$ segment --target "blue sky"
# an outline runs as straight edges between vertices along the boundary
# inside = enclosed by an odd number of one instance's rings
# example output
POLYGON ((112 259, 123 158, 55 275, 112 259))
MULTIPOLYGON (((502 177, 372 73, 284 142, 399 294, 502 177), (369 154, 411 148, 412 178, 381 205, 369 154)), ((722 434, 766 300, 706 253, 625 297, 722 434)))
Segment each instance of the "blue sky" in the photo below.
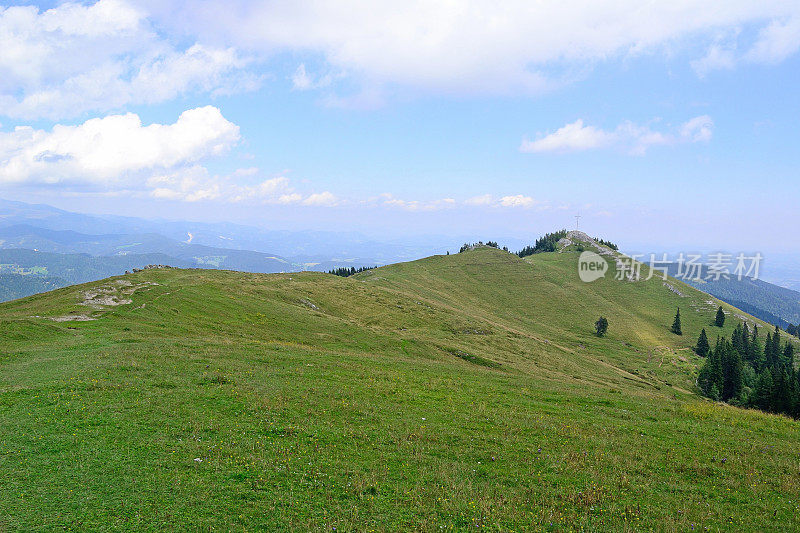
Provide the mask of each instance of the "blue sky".
POLYGON ((796 2, 654 2, 642 8, 639 2, 473 2, 357 2, 147 2, 106 0, 96 3, 7 5, 0 15, 0 183, 3 198, 49 203, 65 209, 155 217, 234 221, 274 228, 359 230, 375 236, 431 234, 521 239, 573 224, 578 213, 586 230, 638 249, 710 249, 792 251, 797 244, 800 93, 800 7, 796 2))

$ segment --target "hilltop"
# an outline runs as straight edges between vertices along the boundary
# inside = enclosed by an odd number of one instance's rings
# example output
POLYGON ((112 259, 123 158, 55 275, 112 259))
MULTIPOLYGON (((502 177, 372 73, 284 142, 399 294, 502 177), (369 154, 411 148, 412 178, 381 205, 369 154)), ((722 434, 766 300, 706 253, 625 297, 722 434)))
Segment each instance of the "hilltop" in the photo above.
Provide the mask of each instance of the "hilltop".
POLYGON ((0 481, 0 528, 151 529, 159 528, 396 530, 401 529, 587 529, 594 530, 724 528, 777 530, 797 528, 798 485, 796 423, 786 418, 710 402, 700 397, 695 383, 702 360, 691 349, 701 328, 729 337, 739 320, 770 326, 677 280, 616 281, 614 261, 605 277, 588 284, 577 278, 576 234, 556 252, 520 257, 489 247, 382 267, 345 278, 320 273, 254 274, 216 270, 152 269, 0 304, 0 456, 5 474, 0 481), (608 336, 596 338, 592 325, 601 313, 610 320, 608 336), (671 334, 670 325, 677 307, 682 308, 684 336, 671 334), (710 327, 719 304, 730 316, 723 329, 710 327))

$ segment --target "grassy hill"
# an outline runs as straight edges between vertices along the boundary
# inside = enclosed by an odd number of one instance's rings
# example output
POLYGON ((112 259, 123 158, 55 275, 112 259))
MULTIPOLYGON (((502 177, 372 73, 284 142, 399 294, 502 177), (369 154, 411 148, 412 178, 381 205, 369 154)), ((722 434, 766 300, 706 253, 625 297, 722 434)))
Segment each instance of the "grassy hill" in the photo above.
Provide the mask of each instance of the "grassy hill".
MULTIPOLYGON (((483 249, 384 267, 346 278, 311 272, 263 275, 213 270, 149 270, 0 304, 0 529, 172 529, 457 530, 474 529, 631 530, 788 530, 797 528, 799 488, 797 423, 782 417, 742 410, 700 399, 693 384, 700 361, 690 350, 701 329, 729 336, 737 320, 727 320, 723 330, 710 326, 719 301, 675 280, 626 282, 605 278, 589 284, 578 280, 576 252, 539 254, 523 259, 496 249, 483 249), (592 324, 601 313, 610 320, 608 337, 595 338, 592 324), (684 336, 668 332, 676 307, 681 306, 684 336)), ((723 303, 730 315, 757 321, 723 303)))

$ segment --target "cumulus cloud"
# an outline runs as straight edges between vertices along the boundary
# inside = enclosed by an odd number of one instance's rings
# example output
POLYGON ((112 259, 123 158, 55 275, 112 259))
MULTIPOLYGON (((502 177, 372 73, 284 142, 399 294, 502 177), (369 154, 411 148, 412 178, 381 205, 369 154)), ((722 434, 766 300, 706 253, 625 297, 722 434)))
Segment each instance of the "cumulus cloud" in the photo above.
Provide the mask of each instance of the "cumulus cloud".
POLYGON ((410 211, 433 211, 455 207, 457 204, 456 200, 452 198, 444 198, 430 201, 410 200, 406 200, 394 197, 391 193, 385 193, 377 197, 381 205, 398 208, 410 211))
POLYGON ((303 194, 295 190, 285 176, 259 179, 260 169, 256 167, 240 168, 227 175, 212 175, 204 165, 204 161, 227 154, 240 140, 239 127, 224 118, 219 109, 207 106, 184 111, 173 124, 143 124, 139 116, 132 113, 95 118, 75 126, 57 125, 50 130, 39 130, 29 127, 18 127, 10 132, 0 132, 0 185, 15 186, 40 186, 59 185, 62 191, 136 195, 148 195, 157 199, 192 202, 213 200, 223 202, 328 207, 338 205, 339 199, 329 191, 303 194))
POLYGON ((138 115, 131 113, 91 119, 77 126, 56 125, 49 131, 20 126, 7 133, 0 132, 0 183, 13 184, 28 184, 79 183, 98 186, 131 184, 141 180, 142 173, 191 165, 205 158, 223 154, 239 141, 239 127, 225 119, 217 108, 208 106, 184 111, 174 124, 157 124, 143 125, 138 115))
POLYGON ((553 133, 540 138, 534 141, 524 140, 521 146, 520 150, 524 152, 557 152, 578 151, 609 146, 614 142, 615 135, 592 126, 584 126, 583 119, 579 119, 574 122, 561 127, 553 133))
POLYGON ((547 152, 564 153, 614 147, 635 155, 643 155, 651 146, 662 146, 688 142, 707 142, 711 139, 713 130, 713 120, 706 114, 689 120, 674 131, 661 132, 655 131, 648 125, 638 125, 629 121, 623 122, 612 131, 607 131, 597 127, 584 125, 583 120, 579 119, 548 134, 540 134, 536 140, 523 140, 519 151, 530 153, 543 153, 547 152))
POLYGON ((533 198, 531 197, 520 194, 516 195, 510 196, 503 196, 499 201, 499 205, 503 207, 517 207, 528 208, 533 206, 535 202, 533 198))
MULTIPOLYGON (((755 45, 766 53, 753 54, 765 58, 779 58, 795 51, 796 40, 790 22, 800 16, 800 4, 779 0, 689 0, 678 2, 642 2, 638 0, 620 0, 612 3, 593 0, 531 2, 527 0, 451 2, 425 1, 399 3, 364 0, 345 0, 337 2, 267 2, 198 0, 171 2, 139 0, 138 5, 147 7, 162 26, 205 40, 266 54, 302 51, 323 59, 332 68, 350 73, 367 85, 405 86, 448 92, 536 93, 565 81, 551 76, 552 65, 576 65, 578 70, 595 62, 661 51, 670 55, 683 47, 694 55, 693 44, 741 27, 764 30, 764 46, 755 45)), ((308 86, 301 75, 299 86, 308 86)))
POLYGON ((312 206, 328 206, 328 207, 337 205, 338 201, 337 197, 329 191, 324 192, 311 194, 302 201, 303 205, 312 206))
POLYGON ((800 48, 800 13, 796 16, 785 20, 776 20, 761 30, 757 41, 745 56, 746 60, 755 62, 772 64, 777 63, 796 53, 800 48))
POLYGON ((529 196, 521 194, 512 195, 508 195, 497 198, 490 194, 486 194, 469 198, 463 201, 463 204, 467 206, 501 208, 529 208, 536 207, 539 209, 549 209, 548 205, 529 196))
POLYGON ((475 206, 485 206, 494 204, 494 197, 490 194, 486 194, 469 198, 464 201, 464 205, 475 206))
POLYGON ((215 201, 233 204, 264 205, 297 205, 315 207, 331 207, 339 205, 339 198, 329 191, 318 193, 303 194, 295 190, 287 177, 281 176, 265 179, 252 184, 241 183, 241 177, 260 174, 260 170, 256 168, 239 169, 228 175, 211 175, 205 167, 197 165, 168 173, 156 175, 146 181, 150 196, 158 199, 190 202, 205 201, 215 201))
POLYGON ((93 4, 66 2, 46 11, 30 6, 0 7, 0 115, 16 118, 47 118, 56 120, 93 111, 108 112, 132 104, 160 103, 191 92, 214 94, 253 89, 261 83, 255 63, 281 55, 313 61, 325 75, 311 73, 304 61, 289 76, 296 90, 320 89, 344 80, 322 100, 333 106, 371 108, 386 102, 388 92, 407 88, 445 93, 537 94, 581 78, 594 63, 650 53, 684 51, 696 57, 695 42, 709 42, 708 49, 691 64, 702 75, 718 68, 731 68, 742 61, 776 63, 796 53, 800 46, 800 4, 781 0, 696 0, 642 3, 638 0, 621 0, 611 3, 592 0, 530 2, 526 0, 453 2, 426 0, 405 3, 346 0, 338 2, 252 2, 248 0, 100 0, 93 4), (717 43, 716 34, 737 33, 725 47, 717 43), (755 42, 745 40, 755 32, 759 35, 755 42))
POLYGON ((144 11, 123 0, 101 0, 91 5, 65 3, 41 13, 35 6, 0 7, 0 98, 0 115, 22 119, 45 118, 56 120, 80 115, 89 111, 106 111, 132 104, 164 102, 191 91, 221 93, 254 88, 259 80, 245 70, 250 61, 232 47, 211 47, 196 43, 184 48, 175 47, 170 39, 159 36, 144 11))

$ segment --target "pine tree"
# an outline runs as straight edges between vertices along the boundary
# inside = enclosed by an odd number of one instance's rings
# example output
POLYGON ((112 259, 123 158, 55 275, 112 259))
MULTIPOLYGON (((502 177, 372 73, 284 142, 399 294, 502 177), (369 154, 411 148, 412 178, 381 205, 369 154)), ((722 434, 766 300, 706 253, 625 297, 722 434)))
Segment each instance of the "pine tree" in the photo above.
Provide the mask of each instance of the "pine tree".
POLYGON ((743 360, 746 360, 746 357, 750 349, 750 336, 748 327, 746 322, 742 324, 742 336, 741 338, 742 348, 740 351, 741 357, 742 355, 743 360))
POLYGON ((722 349, 720 340, 718 340, 714 350, 710 351, 705 363, 699 374, 698 383, 705 395, 716 400, 720 400, 721 391, 723 390, 724 376, 721 358, 722 349), (716 394, 711 392, 716 390, 716 394))
POLYGON ((770 404, 770 408, 771 412, 790 414, 793 408, 792 387, 787 370, 784 368, 772 368, 773 392, 770 404))
POLYGON ((695 352, 702 357, 707 357, 709 353, 710 349, 707 336, 705 329, 702 329, 701 333, 698 339, 697 344, 695 348, 695 352))
POLYGON ((680 312, 679 308, 678 308, 671 330, 674 334, 678 335, 682 335, 681 323, 680 316, 680 312))
POLYGON ((608 321, 605 317, 601 317, 595 322, 596 334, 599 337, 603 337, 606 333, 608 329, 608 321))
POLYGON ((757 408, 765 411, 769 410, 773 394, 773 387, 772 374, 769 369, 764 369, 759 375, 757 381, 756 386, 752 395, 750 405, 757 408))
POLYGON ((742 361, 741 356, 737 350, 730 344, 725 342, 722 349, 722 361, 724 378, 722 392, 722 400, 727 402, 733 399, 738 399, 741 395, 743 385, 742 368, 742 361))
POLYGON ((741 324, 737 324, 732 335, 731 340, 733 347, 741 353, 739 354, 743 353, 744 342, 743 339, 744 333, 742 329, 741 324))
POLYGON ((715 321, 715 326, 720 327, 720 328, 724 326, 725 318, 725 314, 721 305, 719 307, 716 314, 715 321))
POLYGON ((777 365, 780 364, 781 348, 780 328, 776 325, 772 338, 772 347, 771 352, 773 355, 773 365, 777 365))
POLYGON ((719 401, 721 397, 720 395, 719 388, 716 384, 713 384, 708 395, 711 399, 715 401, 719 401))
POLYGON ((794 362, 794 346, 791 342, 787 342, 784 348, 781 361, 782 365, 788 369, 792 369, 794 362))
POLYGON ((755 324, 748 346, 748 351, 746 357, 747 360, 756 371, 758 371, 763 367, 764 355, 758 334, 758 328, 755 324))
POLYGON ((777 325, 773 334, 771 335, 768 333, 764 351, 765 360, 765 364, 768 368, 772 368, 780 364, 781 352, 780 330, 777 325))
POLYGON ((792 367, 792 372, 794 376, 793 386, 794 388, 794 404, 793 408, 792 415, 795 419, 800 419, 800 372, 795 372, 792 367))
POLYGON ((763 353, 763 365, 767 368, 771 368, 774 358, 772 352, 772 348, 773 346, 771 333, 767 332, 763 353))

